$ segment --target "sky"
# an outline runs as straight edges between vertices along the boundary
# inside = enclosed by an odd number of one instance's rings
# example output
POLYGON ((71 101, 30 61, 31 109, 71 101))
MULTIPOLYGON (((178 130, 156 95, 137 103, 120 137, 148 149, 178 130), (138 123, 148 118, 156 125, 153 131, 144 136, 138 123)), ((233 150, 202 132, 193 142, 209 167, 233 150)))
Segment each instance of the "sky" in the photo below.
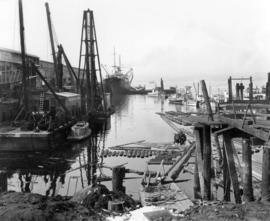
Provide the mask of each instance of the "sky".
MULTIPOLYGON (((120 54, 123 66, 127 69, 132 67, 134 71, 134 84, 150 82, 159 82, 160 78, 164 78, 165 86, 183 86, 203 79, 214 88, 226 87, 228 76, 239 77, 247 77, 252 76, 256 85, 260 86, 266 82, 267 74, 270 70, 270 1, 264 0, 168 0, 49 0, 51 16, 58 42, 62 44, 73 66, 78 66, 81 29, 83 10, 89 9, 94 11, 95 20, 101 63, 110 67, 113 63, 113 50, 120 54)), ((27 52, 38 56, 43 60, 52 60, 46 16, 44 0, 23 0, 26 46, 27 52)), ((0 47, 15 49, 19 50, 19 33, 18 0, 0 0, 0 47)))

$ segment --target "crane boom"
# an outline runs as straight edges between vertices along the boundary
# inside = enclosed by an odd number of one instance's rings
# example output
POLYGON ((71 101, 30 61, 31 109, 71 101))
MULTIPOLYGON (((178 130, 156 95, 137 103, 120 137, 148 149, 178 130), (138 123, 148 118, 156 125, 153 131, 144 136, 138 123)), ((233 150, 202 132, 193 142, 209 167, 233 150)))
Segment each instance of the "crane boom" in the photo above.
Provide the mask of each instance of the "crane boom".
POLYGON ((53 35, 51 22, 50 11, 48 2, 45 3, 47 18, 47 20, 49 32, 50 40, 52 53, 54 66, 54 70, 56 78, 57 86, 59 86, 60 79, 59 78, 57 65, 57 61, 55 49, 54 40, 53 35))
POLYGON ((25 47, 24 30, 24 20, 23 15, 22 0, 19 0, 19 11, 20 29, 20 41, 21 49, 22 67, 22 74, 23 74, 22 78, 23 88, 23 93, 24 103, 26 114, 28 111, 28 94, 27 89, 28 91, 27 82, 27 73, 26 58, 25 47))

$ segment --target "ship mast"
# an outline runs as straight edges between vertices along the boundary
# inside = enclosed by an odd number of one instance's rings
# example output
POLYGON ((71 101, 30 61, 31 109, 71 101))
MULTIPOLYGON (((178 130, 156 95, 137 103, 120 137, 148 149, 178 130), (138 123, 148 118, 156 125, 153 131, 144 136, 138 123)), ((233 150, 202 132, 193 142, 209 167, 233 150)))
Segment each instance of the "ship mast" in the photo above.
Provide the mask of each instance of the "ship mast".
POLYGON ((23 95, 25 110, 25 111, 27 114, 29 109, 28 102, 28 92, 27 79, 28 75, 27 72, 25 48, 24 30, 24 20, 23 15, 22 0, 19 0, 19 12, 20 30, 20 41, 21 49, 22 67, 22 75, 23 91, 23 95))

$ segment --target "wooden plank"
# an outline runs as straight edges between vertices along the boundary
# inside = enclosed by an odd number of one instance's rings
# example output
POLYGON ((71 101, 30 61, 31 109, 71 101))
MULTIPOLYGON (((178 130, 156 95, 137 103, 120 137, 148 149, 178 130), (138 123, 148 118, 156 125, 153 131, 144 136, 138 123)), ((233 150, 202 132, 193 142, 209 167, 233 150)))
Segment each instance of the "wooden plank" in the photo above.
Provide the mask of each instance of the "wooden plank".
POLYGON ((265 141, 268 141, 269 137, 269 133, 266 132, 262 130, 256 129, 252 126, 247 125, 243 125, 243 121, 241 120, 232 119, 221 116, 220 115, 219 119, 224 122, 231 126, 235 127, 240 130, 245 132, 253 136, 265 141))
POLYGON ((234 195, 236 203, 241 203, 241 196, 239 187, 238 176, 236 170, 233 154, 232 143, 231 143, 232 141, 229 133, 224 133, 223 135, 225 143, 225 149, 228 166, 231 180, 234 192, 234 195))
POLYGON ((219 107, 232 107, 233 109, 233 105, 235 107, 243 108, 241 107, 245 108, 248 103, 251 102, 251 107, 254 109, 268 109, 270 108, 270 104, 264 103, 256 103, 251 101, 243 102, 234 101, 234 103, 221 103, 220 102, 219 107))

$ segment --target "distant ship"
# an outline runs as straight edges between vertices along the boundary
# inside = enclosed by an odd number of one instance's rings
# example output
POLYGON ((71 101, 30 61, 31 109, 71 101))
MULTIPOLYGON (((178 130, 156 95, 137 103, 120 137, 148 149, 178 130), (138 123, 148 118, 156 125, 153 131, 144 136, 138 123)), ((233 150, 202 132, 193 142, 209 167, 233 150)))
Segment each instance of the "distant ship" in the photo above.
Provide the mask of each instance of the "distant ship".
POLYGON ((114 54, 114 64, 113 69, 111 74, 108 72, 104 66, 102 66, 105 71, 107 74, 106 78, 104 80, 104 85, 105 91, 110 93, 114 96, 117 95, 121 95, 130 94, 130 92, 134 90, 131 86, 131 83, 133 79, 133 70, 131 67, 125 74, 121 66, 121 60, 119 55, 119 63, 120 64, 116 65, 115 58, 115 51, 114 54))

